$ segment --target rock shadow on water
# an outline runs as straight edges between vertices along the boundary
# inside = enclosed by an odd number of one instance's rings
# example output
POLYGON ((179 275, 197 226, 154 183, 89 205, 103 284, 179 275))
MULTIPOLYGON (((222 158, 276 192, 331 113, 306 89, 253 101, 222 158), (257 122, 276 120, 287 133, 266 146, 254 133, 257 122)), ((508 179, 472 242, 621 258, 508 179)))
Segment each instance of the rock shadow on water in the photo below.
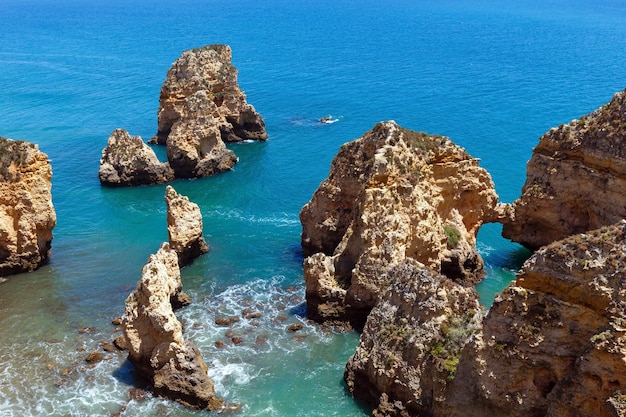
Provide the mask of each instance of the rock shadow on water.
POLYGON ((306 301, 302 301, 302 302, 295 306, 290 308, 289 311, 290 314, 299 318, 306 320, 307 318, 307 306, 306 301))
POLYGON ((146 389, 149 385, 148 381, 142 377, 131 362, 126 358, 119 367, 113 371, 112 376, 121 383, 135 388, 142 389, 146 389))
POLYGON ((302 247, 299 243, 298 245, 293 245, 289 247, 288 251, 291 255, 292 260, 300 264, 302 264, 304 260, 304 255, 302 247))

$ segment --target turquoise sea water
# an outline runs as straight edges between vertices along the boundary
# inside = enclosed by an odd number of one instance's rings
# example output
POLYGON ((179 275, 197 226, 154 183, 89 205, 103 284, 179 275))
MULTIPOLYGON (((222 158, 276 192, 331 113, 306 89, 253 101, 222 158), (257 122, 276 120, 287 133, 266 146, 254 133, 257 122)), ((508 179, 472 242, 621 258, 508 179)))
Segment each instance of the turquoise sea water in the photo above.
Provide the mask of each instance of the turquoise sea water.
MULTIPOLYGON (((111 131, 120 126, 147 140, 155 133, 159 91, 168 68, 183 50, 213 43, 228 43, 232 48, 242 90, 265 119, 270 137, 267 142, 232 145, 240 160, 233 171, 211 178, 173 183, 175 189, 200 205, 210 252, 182 271, 184 286, 194 303, 179 314, 208 363, 219 395, 242 405, 241 416, 362 416, 368 414, 346 394, 342 382, 343 366, 359 340, 356 334, 331 334, 304 320, 299 211, 325 176, 340 145, 358 137, 380 120, 392 119, 408 128, 446 135, 480 159, 492 175, 502 201, 511 202, 521 193, 526 163, 540 135, 552 127, 592 111, 626 86, 626 6, 620 1, 563 1, 525 0, 509 4, 498 1, 306 1, 188 0, 177 2, 135 0, 83 1, 0 0, 0 136, 35 142, 53 160, 53 199, 58 219, 50 264, 33 273, 18 275, 0 285, 0 416, 109 416, 126 406, 125 416, 146 415, 185 416, 200 415, 161 399, 129 400, 134 373, 122 355, 112 354, 110 359, 90 368, 82 359, 101 342, 119 334, 109 322, 122 313, 125 298, 135 286, 147 257, 167 238, 163 186, 117 189, 101 188, 97 178, 100 154, 111 131), (246 307, 262 313, 259 319, 238 321, 230 331, 244 340, 238 346, 229 342, 228 329, 214 325, 215 318, 241 314, 246 307), (336 124, 319 126, 314 121, 328 113, 340 119, 336 124), (305 327, 298 334, 287 331, 288 325, 301 321, 305 327), (218 339, 226 342, 224 349, 214 346, 218 339)), ((486 225, 479 234, 479 247, 487 263, 488 277, 478 287, 486 306, 509 281, 529 253, 501 238, 498 225, 486 225)))

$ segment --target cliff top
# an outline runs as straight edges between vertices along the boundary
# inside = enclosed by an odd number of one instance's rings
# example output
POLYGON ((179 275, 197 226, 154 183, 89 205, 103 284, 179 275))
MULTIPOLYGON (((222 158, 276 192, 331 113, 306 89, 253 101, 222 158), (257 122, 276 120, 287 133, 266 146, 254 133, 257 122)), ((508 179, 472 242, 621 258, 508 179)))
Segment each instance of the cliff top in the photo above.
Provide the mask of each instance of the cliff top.
POLYGON ((22 171, 29 165, 33 163, 36 154, 41 154, 38 149, 37 145, 26 141, 16 140, 0 137, 0 181, 7 182, 14 182, 20 180, 22 171))

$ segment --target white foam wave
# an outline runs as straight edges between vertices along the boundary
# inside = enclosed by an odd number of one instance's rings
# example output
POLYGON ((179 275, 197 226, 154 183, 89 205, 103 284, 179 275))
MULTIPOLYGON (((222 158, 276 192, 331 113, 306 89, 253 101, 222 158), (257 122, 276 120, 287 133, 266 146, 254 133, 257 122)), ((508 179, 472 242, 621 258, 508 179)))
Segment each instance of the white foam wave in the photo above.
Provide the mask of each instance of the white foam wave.
POLYGON ((220 395, 230 399, 233 385, 246 385, 259 376, 259 371, 254 365, 243 363, 225 363, 218 359, 213 359, 209 366, 208 374, 214 383, 216 391, 220 395))
POLYGON ((269 217, 260 217, 253 214, 248 214, 240 210, 225 208, 220 208, 210 211, 205 211, 204 215, 208 217, 214 217, 222 219, 239 220, 246 223, 265 224, 281 227, 300 225, 299 219, 288 213, 282 212, 269 217))
MULTIPOLYGON (((304 285, 290 286, 284 276, 275 276, 269 279, 258 279, 245 284, 235 285, 209 295, 192 294, 194 299, 191 305, 177 312, 178 318, 185 323, 185 337, 195 342, 209 366, 208 374, 213 379, 217 395, 232 403, 243 402, 243 411, 249 415, 271 415, 272 406, 260 411, 257 404, 254 411, 245 403, 250 401, 250 392, 257 392, 260 380, 281 381, 285 362, 297 368, 302 359, 314 361, 321 370, 317 359, 330 363, 332 359, 326 359, 326 345, 334 339, 303 317, 304 285)), ((29 342, 15 340, 11 345, 1 340, 0 375, 3 385, 0 401, 0 416, 39 416, 43 415, 108 416, 126 409, 122 415, 194 415, 171 402, 151 397, 144 401, 130 399, 129 390, 132 386, 131 369, 124 353, 103 353, 109 359, 92 366, 84 361, 88 353, 99 348, 99 341, 113 339, 110 331, 90 334, 70 334, 62 340, 29 342)), ((306 375, 315 375, 315 370, 309 370, 306 375)))
POLYGON ((126 357, 121 353, 104 353, 105 360, 93 365, 86 362, 85 358, 90 351, 99 349, 99 341, 110 335, 96 334, 90 335, 82 334, 69 336, 57 341, 34 341, 0 346, 3 354, 0 358, 0 377, 3 381, 0 404, 1 416, 23 416, 62 415, 82 416, 109 415, 119 412, 124 403, 128 401, 128 385, 114 376, 116 370, 120 368, 126 357))

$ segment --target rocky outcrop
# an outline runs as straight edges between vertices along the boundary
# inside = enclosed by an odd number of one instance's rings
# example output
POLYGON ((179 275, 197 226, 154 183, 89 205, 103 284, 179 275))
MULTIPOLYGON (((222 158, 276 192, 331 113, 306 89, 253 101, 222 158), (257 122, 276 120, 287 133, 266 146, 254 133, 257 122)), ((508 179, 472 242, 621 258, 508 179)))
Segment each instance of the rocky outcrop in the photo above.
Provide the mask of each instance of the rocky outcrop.
POLYGON ((484 321, 482 329, 463 352, 452 388, 447 396, 446 416, 483 416, 487 415, 526 416, 624 416, 626 411, 626 284, 623 279, 626 274, 626 221, 615 225, 573 236, 540 249, 525 263, 516 281, 497 298, 484 321))
POLYGON ((204 47, 186 51, 174 62, 161 89, 158 117, 158 134, 149 142, 167 145, 167 163, 160 163, 152 150, 137 136, 131 138, 125 130, 116 129, 109 139, 107 147, 103 150, 99 175, 102 184, 116 186, 127 186, 165 183, 177 178, 199 178, 227 171, 235 165, 238 159, 232 151, 226 148, 225 142, 238 142, 246 140, 266 140, 267 136, 264 121, 251 104, 247 104, 245 94, 239 89, 237 81, 237 70, 232 63, 232 51, 228 45, 210 45, 204 47))
POLYGON ((199 256, 210 251, 203 236, 202 224, 202 215, 198 205, 190 201, 188 197, 178 194, 171 185, 166 187, 165 199, 167 210, 167 218, 169 242, 170 248, 174 250, 177 254, 179 267, 186 266, 199 256))
POLYGON ((221 138, 219 116, 216 116, 217 106, 207 95, 207 91, 201 90, 188 97, 183 101, 182 106, 185 116, 180 118, 172 127, 168 137, 166 146, 168 159, 178 178, 195 178, 211 175, 229 170, 237 163, 237 158, 233 151, 229 150, 221 138))
POLYGON ((626 282, 626 220, 617 224, 567 238, 538 250, 524 265, 515 282, 498 297, 482 322, 474 292, 410 262, 397 265, 388 272, 392 283, 370 314, 356 352, 347 364, 345 378, 351 393, 375 407, 374 415, 397 416, 469 417, 502 416, 518 417, 535 416, 569 417, 574 416, 616 417, 626 415, 626 282))
POLYGON ((107 145, 103 150, 98 176, 102 185, 115 186, 132 186, 164 183, 174 179, 174 172, 167 162, 160 162, 155 153, 139 136, 130 136, 125 129, 115 129, 109 137, 107 145))
POLYGON ((453 379, 462 349, 482 318, 481 308, 474 290, 456 283, 412 260, 408 259, 390 269, 388 280, 393 283, 384 294, 369 315, 356 352, 348 361, 345 373, 345 379, 350 392, 357 398, 367 403, 375 409, 374 415, 430 416, 437 403, 443 400, 447 384, 453 379))
POLYGON ((330 173, 301 212, 303 252, 308 256, 304 263, 308 316, 319 321, 347 320, 361 326, 383 290, 389 286, 385 272, 388 268, 409 258, 416 260, 454 280, 468 284, 477 282, 483 275, 483 262, 475 248, 476 233, 484 221, 493 221, 497 216, 497 196, 490 176, 465 150, 452 143, 448 138, 409 131, 391 121, 378 124, 360 139, 343 145, 332 163, 330 173))
POLYGON ((245 94, 239 89, 237 79, 237 70, 232 63, 232 51, 228 45, 211 45, 186 51, 172 64, 160 92, 160 108, 158 114, 158 133, 151 141, 164 145, 169 139, 170 133, 178 122, 195 118, 196 107, 186 105, 185 101, 200 91, 204 92, 204 106, 208 108, 208 102, 214 103, 209 109, 214 117, 213 125, 220 133, 221 140, 228 142, 247 140, 263 140, 267 139, 264 121, 254 108, 246 102, 245 94))
POLYGON ((31 271, 45 263, 49 258, 53 236, 52 231, 56 224, 56 214, 52 203, 51 190, 52 169, 47 155, 39 150, 36 145, 23 141, 15 141, 0 137, 0 276, 31 271))
POLYGON ((151 256, 142 271, 142 276, 136 288, 126 300, 126 307, 122 325, 129 352, 129 359, 141 374, 151 383, 153 391, 157 395, 173 399, 190 408, 216 410, 222 408, 223 400, 216 398, 213 383, 207 374, 207 366, 192 341, 184 341, 182 325, 175 317, 172 307, 172 301, 179 298, 182 288, 177 253, 170 248, 168 243, 164 243, 156 254, 151 256))
POLYGON ((504 223, 503 236, 520 243, 533 250, 568 236, 615 223, 626 216, 626 90, 615 95, 610 102, 588 115, 553 129, 542 136, 527 166, 527 178, 520 198, 513 205, 514 216, 504 223))

